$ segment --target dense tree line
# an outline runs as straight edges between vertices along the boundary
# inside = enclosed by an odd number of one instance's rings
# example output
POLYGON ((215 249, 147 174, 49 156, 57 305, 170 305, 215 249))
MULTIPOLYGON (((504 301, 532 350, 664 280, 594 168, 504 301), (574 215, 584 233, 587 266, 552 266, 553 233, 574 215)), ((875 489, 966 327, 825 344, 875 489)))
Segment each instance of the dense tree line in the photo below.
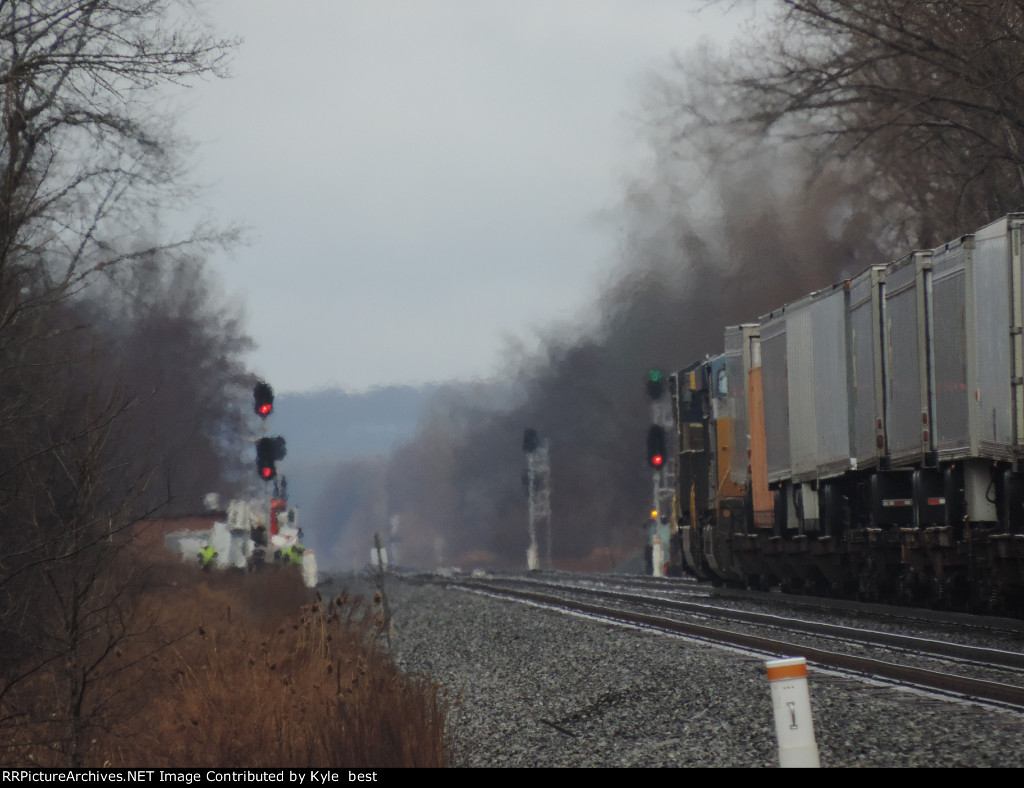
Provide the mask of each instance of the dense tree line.
POLYGON ((203 494, 231 480, 244 428, 241 410, 250 380, 239 356, 248 346, 235 309, 216 294, 203 264, 203 253, 230 236, 201 228, 187 238, 159 238, 160 214, 190 195, 182 176, 183 151, 160 108, 168 87, 208 75, 222 75, 232 42, 215 38, 195 23, 188 0, 0 0, 0 534, 0 729, 35 730, 72 765, 78 764, 89 725, 101 724, 108 707, 101 690, 119 643, 146 630, 134 615, 132 585, 143 580, 138 556, 129 556, 130 538, 143 518, 199 510, 203 494))

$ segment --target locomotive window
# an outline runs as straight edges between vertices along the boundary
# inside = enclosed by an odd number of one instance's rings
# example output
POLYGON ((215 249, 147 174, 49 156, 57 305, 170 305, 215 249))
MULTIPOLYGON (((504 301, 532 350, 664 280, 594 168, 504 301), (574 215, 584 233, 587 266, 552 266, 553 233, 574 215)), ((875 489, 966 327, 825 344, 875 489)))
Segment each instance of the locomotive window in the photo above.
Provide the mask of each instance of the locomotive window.
POLYGON ((718 393, 723 396, 728 394, 728 376, 725 368, 719 369, 717 384, 718 393))

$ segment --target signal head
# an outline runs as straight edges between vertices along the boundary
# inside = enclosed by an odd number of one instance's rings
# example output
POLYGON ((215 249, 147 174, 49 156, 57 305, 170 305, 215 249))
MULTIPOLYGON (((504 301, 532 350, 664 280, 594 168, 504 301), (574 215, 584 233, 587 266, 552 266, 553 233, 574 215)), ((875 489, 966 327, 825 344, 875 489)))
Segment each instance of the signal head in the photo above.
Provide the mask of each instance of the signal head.
POLYGON ((655 401, 661 398, 664 388, 664 377, 662 372, 657 369, 651 369, 648 373, 646 384, 647 392, 650 399, 655 401))
POLYGON ((663 466, 667 455, 666 442, 666 436, 664 428, 659 425, 653 425, 649 428, 647 443, 647 459, 649 464, 652 468, 659 469, 663 466))
POLYGON ((254 412, 262 418, 266 418, 273 410, 274 393, 272 388, 266 383, 262 381, 255 384, 253 391, 254 401, 254 412))
POLYGON ((263 437, 256 442, 256 467, 261 478, 266 481, 270 481, 276 477, 276 461, 283 459, 286 453, 284 438, 278 437, 263 437))

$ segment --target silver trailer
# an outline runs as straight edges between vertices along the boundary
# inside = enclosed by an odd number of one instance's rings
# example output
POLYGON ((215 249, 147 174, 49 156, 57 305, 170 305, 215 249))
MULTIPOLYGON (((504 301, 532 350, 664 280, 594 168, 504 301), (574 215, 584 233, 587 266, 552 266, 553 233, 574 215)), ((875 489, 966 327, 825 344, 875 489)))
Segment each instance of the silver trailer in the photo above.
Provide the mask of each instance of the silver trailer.
MULTIPOLYGON (((969 280, 975 267, 972 260, 974 240, 970 235, 934 250, 932 263, 931 320, 928 327, 932 366, 930 383, 934 392, 933 424, 938 455, 943 459, 955 459, 971 456, 969 380, 977 377, 977 371, 969 371, 968 366, 974 362, 973 354, 968 352, 968 323, 975 324, 973 305, 968 303, 969 280)), ((1003 286, 1001 295, 997 298, 1005 303, 1007 290, 1003 286)), ((1008 344, 1008 334, 996 344, 1008 344)), ((1002 311, 997 304, 993 304, 996 312, 1002 311)))
POLYGON ((1002 218, 975 233, 937 249, 932 253, 932 343, 935 447, 941 459, 976 458, 994 460, 1013 460, 1021 446, 1022 342, 1020 232, 1024 222, 1024 213, 1002 218))
POLYGON ((854 470, 878 467, 886 452, 884 423, 885 416, 884 362, 882 329, 883 325, 885 281, 885 265, 873 266, 852 279, 849 286, 848 318, 849 322, 851 363, 850 368, 850 391, 853 422, 851 436, 851 459, 854 470))
POLYGON ((885 306, 886 374, 886 441, 893 466, 923 464, 926 454, 933 450, 931 423, 931 388, 929 380, 929 341, 928 295, 931 284, 931 252, 917 251, 891 264, 886 275, 885 306))
POLYGON ((1012 527, 1019 527, 1020 513, 1013 513, 1008 478, 997 480, 993 475, 993 461, 1009 461, 1017 472, 1022 444, 1022 416, 1024 400, 1024 361, 1022 357, 1021 230, 1024 214, 1013 214, 933 251, 929 334, 932 396, 932 442, 939 462, 962 461, 968 521, 978 522, 1004 520, 1012 527), (991 492, 998 482, 1008 485, 1003 497, 1006 510, 1001 519, 991 492))
POLYGON ((789 437, 790 425, 787 340, 785 312, 784 307, 760 318, 761 336, 760 341, 766 439, 766 460, 769 483, 777 483, 791 477, 790 443, 789 437))
POLYGON ((967 511, 961 514, 974 523, 999 520, 993 493, 992 461, 1018 461, 1021 446, 1022 348, 1020 234, 1024 216, 1016 213, 933 250, 914 253, 890 265, 886 274, 884 306, 886 416, 884 440, 893 468, 914 469, 915 523, 950 519, 946 492, 937 479, 929 483, 927 469, 949 468, 951 463, 961 464, 967 511))
POLYGON ((788 398, 790 411, 789 434, 791 478, 794 483, 813 480, 817 473, 817 427, 812 316, 810 308, 816 295, 812 294, 785 306, 788 381, 788 398))
POLYGON ((762 326, 761 354, 765 395, 765 414, 768 445, 769 482, 782 482, 781 489, 786 501, 786 528, 812 532, 820 530, 819 483, 851 470, 851 432, 852 426, 850 333, 848 329, 849 285, 844 282, 811 294, 768 316, 762 326), (779 427, 771 422, 783 407, 787 410, 787 434, 781 442, 788 448, 788 464, 770 442, 781 439, 779 427), (784 406, 782 399, 783 377, 785 390, 784 406))
POLYGON ((738 484, 746 486, 750 483, 749 451, 750 447, 750 424, 748 394, 749 371, 756 358, 758 351, 759 326, 755 323, 726 327, 724 336, 725 354, 725 363, 728 385, 728 406, 732 429, 733 445, 730 449, 730 478, 738 484))
POLYGON ((851 403, 850 333, 848 321, 849 307, 849 282, 842 282, 815 294, 808 305, 812 364, 816 442, 816 479, 824 480, 850 471, 852 450, 851 441, 852 418, 851 403))
POLYGON ((763 374, 768 455, 769 482, 791 480, 797 483, 829 478, 847 472, 851 465, 850 333, 847 328, 849 285, 845 282, 807 296, 762 318, 760 351, 763 374))

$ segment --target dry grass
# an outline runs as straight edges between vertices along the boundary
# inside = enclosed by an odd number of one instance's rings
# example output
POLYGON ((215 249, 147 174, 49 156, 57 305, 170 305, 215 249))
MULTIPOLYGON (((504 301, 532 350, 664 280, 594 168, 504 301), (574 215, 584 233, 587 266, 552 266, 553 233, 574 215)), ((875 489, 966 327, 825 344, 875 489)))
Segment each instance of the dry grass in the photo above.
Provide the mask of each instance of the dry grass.
MULTIPOLYGON (((443 767, 446 704, 437 686, 399 674, 381 646, 381 604, 340 595, 330 600, 310 599, 294 570, 273 568, 256 574, 202 573, 191 568, 159 568, 139 603, 153 621, 145 636, 124 645, 115 658, 130 666, 96 689, 95 698, 108 697, 104 713, 91 720, 85 765, 128 767, 443 767)), ((58 718, 59 709, 36 708, 23 718, 37 721, 0 730, 0 765, 65 765, 58 734, 47 729, 47 716, 58 718)), ((36 693, 39 704, 50 696, 36 693)))

